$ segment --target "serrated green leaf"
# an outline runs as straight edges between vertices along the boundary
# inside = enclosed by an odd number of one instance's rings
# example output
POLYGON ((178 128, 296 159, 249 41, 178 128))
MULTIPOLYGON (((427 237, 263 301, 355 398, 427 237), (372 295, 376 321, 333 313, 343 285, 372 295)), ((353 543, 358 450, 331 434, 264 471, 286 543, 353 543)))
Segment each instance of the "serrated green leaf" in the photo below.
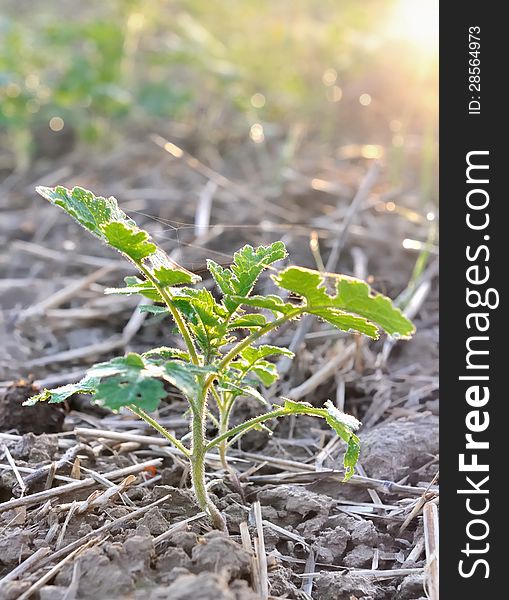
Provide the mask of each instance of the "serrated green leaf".
POLYGON ((178 361, 169 361, 164 364, 165 378, 168 381, 181 391, 191 403, 195 402, 200 391, 200 387, 197 378, 197 373, 191 368, 191 365, 178 361))
MULTIPOLYGON (((380 294, 373 293, 368 285, 363 281, 346 276, 326 274, 298 267, 289 267, 272 277, 277 285, 301 296, 305 299, 304 308, 311 313, 325 309, 344 311, 370 321, 383 329, 389 334, 401 338, 409 338, 415 330, 410 320, 397 308, 393 305, 390 299, 380 294), (334 285, 334 295, 329 294, 326 287, 326 278, 334 285)), ((359 324, 365 331, 366 323, 362 320, 359 324)), ((336 326, 340 323, 336 319, 336 323, 330 322, 336 326)), ((355 328, 355 323, 351 323, 349 327, 355 328)))
POLYGON ((324 418, 328 424, 347 444, 347 449, 344 455, 343 462, 345 469, 345 475, 342 481, 347 481, 354 473, 354 469, 359 457, 360 449, 360 439, 353 433, 359 428, 361 424, 355 417, 346 414, 340 411, 328 400, 325 404, 325 408, 315 408, 311 404, 304 402, 298 402, 285 398, 284 401, 284 410, 291 414, 306 414, 324 418))
POLYGON ((343 464, 345 468, 345 475, 343 481, 348 481, 354 473, 356 465, 358 461, 360 453, 360 441, 358 437, 354 434, 352 434, 349 439, 347 445, 347 449, 344 455, 343 464))
POLYGON ((124 357, 115 358, 110 361, 98 364, 89 370, 90 375, 97 377, 100 381, 96 389, 94 403, 112 410, 116 411, 125 406, 134 405, 145 411, 150 412, 156 409, 161 401, 167 394, 160 379, 163 374, 161 369, 145 361, 139 354, 130 353, 124 357))
POLYGON ((222 391, 233 392, 235 396, 245 395, 249 395, 253 397, 257 400, 262 404, 268 406, 268 402, 263 396, 255 387, 248 385, 235 385, 234 383, 227 381, 223 381, 218 389, 222 391))
MULTIPOLYGON (((335 425, 339 425, 343 428, 347 430, 349 434, 356 431, 360 428, 361 424, 356 418, 341 411, 328 399, 324 404, 326 408, 330 423, 334 423, 335 425)), ((338 435, 342 436, 341 435, 338 430, 338 435)))
POLYGON ((292 358, 294 357, 294 353, 287 348, 270 345, 260 345, 258 346, 251 346, 246 348, 241 351, 240 356, 250 363, 254 363, 258 360, 272 356, 283 355, 292 358))
POLYGON ((145 267, 152 273, 162 287, 167 287, 172 285, 191 284, 201 281, 200 276, 187 270, 183 267, 179 265, 168 256, 165 251, 158 247, 155 252, 149 256, 144 262, 145 267))
POLYGON ((278 378, 277 366, 275 364, 265 360, 259 360, 253 364, 243 360, 237 360, 231 363, 231 367, 239 371, 241 377, 238 377, 239 381, 251 372, 254 373, 265 387, 270 387, 278 378))
POLYGON ((101 228, 108 223, 115 221, 121 222, 131 226, 136 226, 135 222, 126 215, 119 207, 115 199, 111 197, 107 198, 96 196, 91 192, 79 187, 75 187, 71 190, 62 186, 58 186, 54 188, 40 186, 35 189, 43 197, 64 210, 71 216, 81 225, 102 239, 104 239, 104 235, 101 228))
POLYGON ((161 296, 154 286, 149 281, 144 281, 135 276, 129 276, 124 278, 126 286, 121 288, 107 288, 103 291, 106 295, 110 294, 127 295, 138 294, 157 302, 164 302, 161 296))
POLYGON ((200 378, 213 372, 213 369, 208 367, 202 367, 176 360, 167 362, 163 364, 164 374, 164 379, 179 389, 187 398, 191 405, 195 404, 202 390, 202 386, 200 382, 200 378))
POLYGON ((378 330, 377 326, 362 317, 358 317, 335 309, 313 309, 310 313, 340 329, 347 332, 357 332, 368 336, 374 339, 378 339, 378 330))
POLYGON ((154 274, 159 284, 163 287, 170 287, 188 284, 192 284, 200 280, 200 277, 187 271, 180 270, 163 265, 154 270, 154 274))
POLYGON ((309 414, 309 409, 315 409, 310 403, 294 401, 290 399, 285 397, 283 398, 284 402, 283 408, 290 413, 294 413, 309 414))
POLYGON ((170 313, 169 309, 163 306, 155 305, 139 305, 138 308, 141 313, 147 313, 155 315, 165 315, 170 314, 170 313))
POLYGON ((108 244, 125 254, 137 262, 138 262, 155 252, 156 248, 155 244, 149 242, 149 236, 147 232, 120 222, 112 222, 107 224, 102 228, 108 244))
POLYGON ((250 373, 255 374, 265 387, 271 386, 278 378, 277 366, 273 363, 266 360, 267 357, 281 355, 287 356, 291 358, 295 355, 289 349, 268 345, 262 345, 254 347, 247 347, 240 352, 237 360, 230 365, 241 373, 241 380, 250 373))
POLYGON ((243 329, 257 329, 267 324, 267 319, 263 315, 259 314, 246 314, 239 317, 228 323, 228 330, 243 329))
POLYGON ((149 412, 156 410, 159 405, 161 399, 167 395, 161 381, 148 377, 143 376, 142 371, 131 370, 106 378, 98 385, 93 402, 101 406, 116 412, 121 408, 130 405, 134 405, 143 410, 149 412))
POLYGON ((206 289, 180 288, 173 293, 173 303, 186 318, 199 346, 203 352, 209 356, 216 354, 218 349, 230 341, 230 337, 227 336, 227 321, 228 313, 222 305, 218 304, 210 292, 206 289))
POLYGON ((233 261, 230 268, 224 268, 211 260, 207 260, 208 269, 224 296, 224 303, 229 312, 233 314, 240 305, 240 301, 232 298, 234 296, 245 298, 250 294, 256 282, 263 270, 275 262, 284 259, 287 255, 285 245, 281 242, 276 242, 268 246, 260 246, 255 249, 248 244, 234 254, 233 261))
POLYGON ((275 295, 260 296, 258 295, 245 298, 236 295, 232 296, 232 300, 240 304, 250 306, 261 309, 266 309, 272 312, 277 316, 289 314, 298 307, 293 304, 285 302, 279 297, 275 295))
POLYGON ((265 387, 269 387, 275 383, 279 379, 279 374, 277 370, 277 366, 273 363, 266 361, 259 360, 248 370, 254 373, 260 380, 265 387))
POLYGON ((123 253, 156 277, 159 276, 165 283, 161 285, 169 285, 169 281, 174 285, 199 281, 200 277, 188 271, 176 263, 160 248, 153 241, 147 232, 137 227, 136 223, 123 211, 119 207, 115 198, 111 197, 107 198, 96 196, 90 191, 77 187, 70 189, 60 186, 53 188, 40 186, 35 189, 43 197, 64 210, 81 225, 110 246, 123 253))
POLYGON ((169 347, 165 346, 161 346, 152 349, 146 352, 141 355, 143 358, 152 361, 168 361, 166 360, 177 358, 184 361, 190 361, 189 353, 178 348, 169 347))
POLYGON ((38 394, 31 397, 22 404, 25 406, 32 406, 39 402, 47 401, 49 404, 54 403, 60 403, 65 401, 73 395, 77 393, 91 394, 95 393, 99 380, 95 378, 83 378, 79 383, 69 384, 49 390, 50 389, 45 389, 38 394))

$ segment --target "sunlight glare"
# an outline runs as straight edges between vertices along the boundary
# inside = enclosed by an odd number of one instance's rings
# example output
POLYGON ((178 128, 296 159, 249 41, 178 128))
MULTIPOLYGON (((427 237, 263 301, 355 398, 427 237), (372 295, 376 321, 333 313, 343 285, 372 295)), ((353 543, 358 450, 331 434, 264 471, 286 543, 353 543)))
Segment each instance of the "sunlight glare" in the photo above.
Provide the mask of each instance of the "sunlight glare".
POLYGON ((398 0, 394 8, 394 12, 391 19, 388 33, 393 37, 410 42, 422 52, 429 54, 434 54, 438 49, 438 37, 439 25, 438 0, 398 0))

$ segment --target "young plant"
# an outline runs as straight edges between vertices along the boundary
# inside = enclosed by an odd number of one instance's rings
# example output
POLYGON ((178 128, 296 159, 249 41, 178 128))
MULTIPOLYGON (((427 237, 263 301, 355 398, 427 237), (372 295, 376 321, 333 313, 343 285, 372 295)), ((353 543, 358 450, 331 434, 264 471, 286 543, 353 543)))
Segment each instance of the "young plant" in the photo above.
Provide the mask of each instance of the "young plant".
POLYGON ((247 245, 235 253, 232 265, 226 269, 209 259, 208 268, 218 288, 219 301, 209 290, 195 286, 201 278, 172 261, 160 247, 121 210, 114 198, 97 197, 91 192, 78 187, 72 189, 39 187, 36 191, 50 202, 62 208, 80 224, 105 243, 119 251, 138 269, 140 276, 125 277, 125 287, 105 290, 109 294, 141 294, 157 304, 141 306, 142 310, 171 317, 182 339, 182 347, 158 347, 141 354, 132 353, 92 366, 80 382, 41 392, 24 403, 30 406, 40 401, 62 402, 77 392, 91 394, 95 403, 116 412, 125 407, 151 425, 183 454, 190 463, 193 489, 200 507, 206 511, 217 528, 225 529, 223 517, 211 500, 207 490, 204 465, 205 454, 217 449, 224 468, 228 469, 227 450, 239 437, 273 419, 289 415, 312 415, 322 418, 348 444, 344 456, 345 480, 352 476, 359 453, 359 439, 354 433, 361 424, 353 417, 342 413, 328 400, 322 408, 286 399, 271 408, 259 390, 259 383, 268 388, 278 377, 276 365, 268 359, 277 355, 294 356, 287 348, 258 343, 261 338, 285 323, 310 313, 342 330, 357 332, 376 339, 381 328, 394 337, 409 338, 415 330, 412 324, 385 296, 373 293, 365 282, 353 278, 291 266, 278 270, 270 266, 288 256, 282 241, 256 248, 247 245), (165 382, 175 386, 188 401, 190 409, 190 444, 167 431, 147 413, 155 411, 166 394, 165 382), (246 395, 254 396, 265 410, 261 414, 235 426, 229 426, 236 399, 246 395), (256 282, 263 271, 269 267, 275 284, 290 293, 288 301, 277 295, 252 295, 256 282), (212 440, 206 433, 207 420, 218 430, 212 440))

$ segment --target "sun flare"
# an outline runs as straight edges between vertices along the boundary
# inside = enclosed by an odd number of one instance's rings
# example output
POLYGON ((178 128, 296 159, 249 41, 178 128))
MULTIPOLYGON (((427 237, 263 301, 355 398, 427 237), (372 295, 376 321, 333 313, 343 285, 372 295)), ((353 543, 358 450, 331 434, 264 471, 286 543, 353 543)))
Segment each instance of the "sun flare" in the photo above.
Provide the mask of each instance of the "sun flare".
POLYGON ((438 42, 439 20, 438 0, 398 0, 395 5, 393 14, 389 25, 388 32, 391 37, 405 41, 412 44, 417 49, 424 54, 433 55, 438 51, 438 42))

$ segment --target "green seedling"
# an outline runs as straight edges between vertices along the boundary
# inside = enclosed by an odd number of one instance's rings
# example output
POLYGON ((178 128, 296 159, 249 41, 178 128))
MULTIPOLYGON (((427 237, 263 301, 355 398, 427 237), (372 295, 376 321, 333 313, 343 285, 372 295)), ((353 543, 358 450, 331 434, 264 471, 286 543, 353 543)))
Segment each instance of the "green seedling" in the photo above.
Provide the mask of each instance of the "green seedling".
POLYGON ((125 287, 105 290, 109 294, 141 294, 156 303, 140 307, 144 311, 166 315, 174 321, 182 342, 181 347, 158 347, 141 354, 132 353, 94 365, 80 382, 41 392, 24 403, 30 406, 41 401, 61 403, 77 392, 90 394, 94 403, 115 411, 128 409, 152 426, 175 446, 190 463, 193 489, 200 508, 206 511, 215 527, 225 529, 224 519, 210 497, 207 489, 204 464, 206 454, 217 451, 224 468, 231 472, 227 459, 227 449, 249 430, 266 427, 268 421, 289 415, 312 415, 323 419, 347 445, 344 455, 345 481, 352 476, 359 454, 359 439, 354 433, 361 424, 355 418, 340 411, 328 400, 322 408, 284 398, 279 405, 269 406, 259 388, 271 386, 278 379, 277 366, 270 359, 281 355, 293 357, 287 348, 258 343, 263 337, 287 322, 309 313, 343 331, 360 333, 376 339, 381 329, 396 338, 409 338, 415 327, 388 298, 372 292, 365 282, 350 277, 291 266, 279 270, 271 266, 287 257, 285 246, 281 241, 256 248, 247 245, 235 253, 232 265, 227 269, 209 259, 208 269, 217 286, 219 300, 208 290, 198 285, 200 278, 171 260, 161 248, 121 210, 114 198, 96 197, 92 192, 76 187, 72 189, 39 187, 37 193, 64 210, 92 234, 118 251, 137 268, 139 276, 125 277, 125 287), (150 415, 167 395, 165 384, 172 384, 189 402, 190 434, 180 439, 167 431, 150 415), (230 423, 236 400, 246 394, 260 401, 263 413, 233 427, 230 423), (277 286, 290 293, 288 301, 277 295, 253 295, 257 280, 266 268, 277 286), (214 436, 207 435, 207 423, 213 426, 214 436))

